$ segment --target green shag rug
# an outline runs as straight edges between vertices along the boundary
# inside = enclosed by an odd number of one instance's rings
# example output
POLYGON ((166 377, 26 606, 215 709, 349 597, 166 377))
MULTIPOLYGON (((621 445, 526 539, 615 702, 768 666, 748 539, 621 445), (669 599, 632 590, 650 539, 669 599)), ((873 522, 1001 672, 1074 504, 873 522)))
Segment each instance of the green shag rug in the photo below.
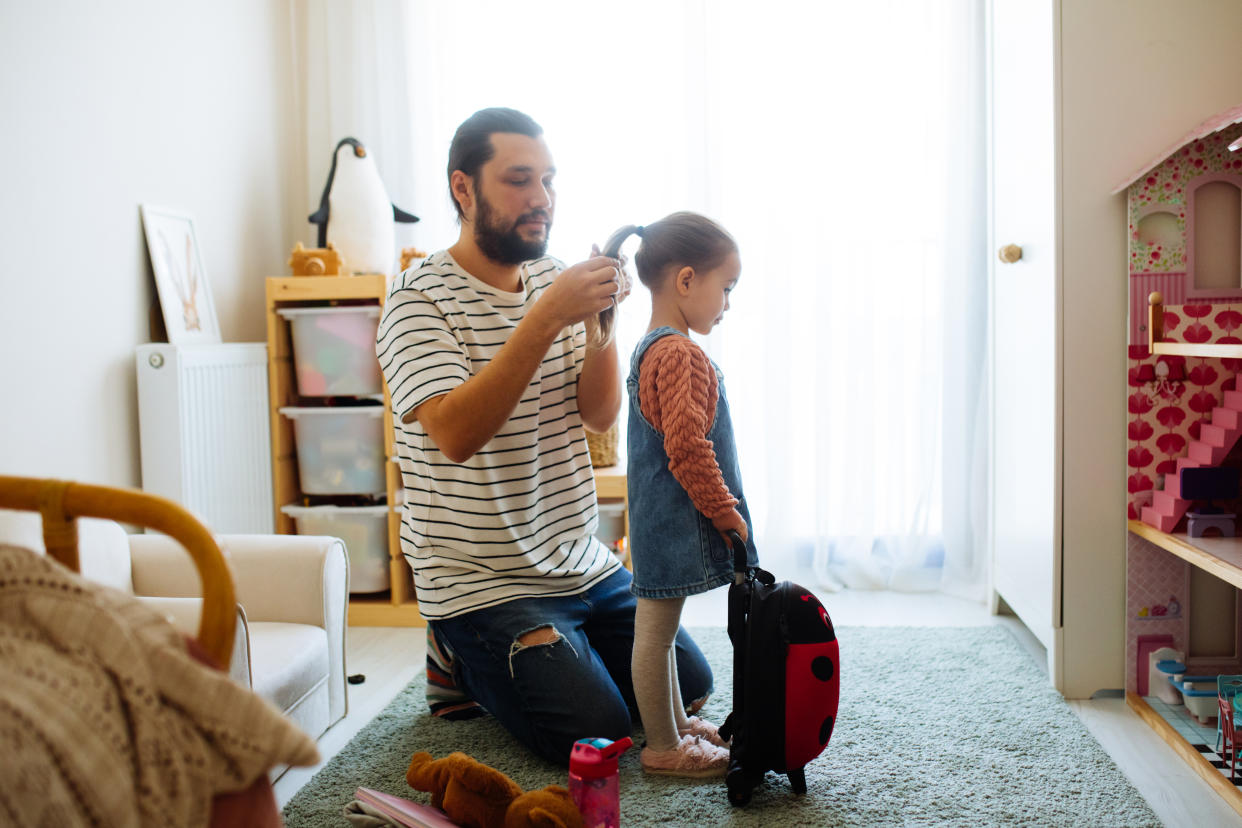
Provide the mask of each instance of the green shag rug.
MULTIPOLYGON (((622 757, 620 774, 622 825, 855 826, 885 825, 1160 826, 1160 821, 1008 631, 998 626, 952 628, 840 627, 842 695, 836 728, 827 750, 806 768, 807 795, 794 795, 785 776, 770 773, 744 809, 729 805, 723 780, 692 781, 642 774, 635 748, 622 757)), ((360 785, 425 802, 428 795, 410 789, 403 777, 411 754, 426 750, 437 758, 459 749, 498 769, 527 790, 566 781, 566 770, 532 756, 489 717, 450 723, 429 716, 424 701, 424 680, 420 675, 294 796, 283 811, 288 828, 348 826, 342 811, 360 785)), ((723 627, 691 630, 716 671, 716 690, 700 715, 721 723, 731 707, 731 649, 723 627)))

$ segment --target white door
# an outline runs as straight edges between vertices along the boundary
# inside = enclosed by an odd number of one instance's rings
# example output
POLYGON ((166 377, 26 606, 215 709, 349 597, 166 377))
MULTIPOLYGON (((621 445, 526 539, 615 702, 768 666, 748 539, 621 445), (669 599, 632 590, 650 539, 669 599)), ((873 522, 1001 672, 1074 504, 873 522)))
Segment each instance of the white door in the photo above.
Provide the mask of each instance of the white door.
POLYGON ((1059 331, 1056 152, 1056 5, 1054 0, 990 0, 990 26, 992 191, 993 435, 993 597, 1001 597, 1048 650, 1051 672, 1057 685, 1056 634, 1061 625, 1059 331), (1005 244, 1021 247, 1021 259, 1004 264, 995 253, 1005 244))

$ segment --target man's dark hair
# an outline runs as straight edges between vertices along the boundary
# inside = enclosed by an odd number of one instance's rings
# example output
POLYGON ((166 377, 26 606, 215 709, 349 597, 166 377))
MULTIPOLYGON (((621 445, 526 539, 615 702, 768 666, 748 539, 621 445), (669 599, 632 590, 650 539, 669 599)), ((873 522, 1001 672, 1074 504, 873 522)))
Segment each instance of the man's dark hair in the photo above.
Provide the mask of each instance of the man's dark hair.
POLYGON ((493 157, 495 151, 490 137, 497 133, 512 133, 524 135, 534 138, 542 135, 543 131, 539 124, 526 114, 510 108, 496 107, 477 111, 459 126, 450 145, 447 170, 450 186, 450 197, 460 219, 464 217, 461 206, 451 192, 451 178, 454 171, 459 170, 472 178, 476 177, 480 168, 493 157))

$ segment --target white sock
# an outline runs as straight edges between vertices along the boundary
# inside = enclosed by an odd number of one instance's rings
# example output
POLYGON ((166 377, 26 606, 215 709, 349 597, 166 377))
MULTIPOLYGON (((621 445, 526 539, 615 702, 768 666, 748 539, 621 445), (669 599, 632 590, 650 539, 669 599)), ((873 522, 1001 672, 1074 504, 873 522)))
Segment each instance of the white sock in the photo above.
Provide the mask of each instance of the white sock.
POLYGON ((681 707, 673 645, 679 626, 684 598, 664 599, 638 598, 635 617, 635 635, 631 666, 635 696, 646 735, 648 747, 655 752, 675 749, 680 741, 679 727, 685 723, 685 715, 681 707))

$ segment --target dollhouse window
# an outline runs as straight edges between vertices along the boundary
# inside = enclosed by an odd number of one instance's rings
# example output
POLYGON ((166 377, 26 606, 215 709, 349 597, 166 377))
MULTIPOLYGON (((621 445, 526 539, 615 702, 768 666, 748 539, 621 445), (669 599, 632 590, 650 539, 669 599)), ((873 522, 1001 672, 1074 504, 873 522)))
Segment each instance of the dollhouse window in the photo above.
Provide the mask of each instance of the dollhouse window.
POLYGON ((1157 210, 1147 214, 1140 219, 1137 226, 1138 241, 1142 244, 1154 247, 1158 245, 1170 250, 1180 239, 1181 231, 1178 225, 1178 218, 1174 213, 1166 210, 1157 210))
POLYGON ((1242 178, 1234 176, 1207 177, 1190 191, 1188 200, 1189 212, 1188 230, 1190 237, 1187 253, 1191 292, 1201 295, 1236 295, 1242 291, 1242 185, 1242 178))

